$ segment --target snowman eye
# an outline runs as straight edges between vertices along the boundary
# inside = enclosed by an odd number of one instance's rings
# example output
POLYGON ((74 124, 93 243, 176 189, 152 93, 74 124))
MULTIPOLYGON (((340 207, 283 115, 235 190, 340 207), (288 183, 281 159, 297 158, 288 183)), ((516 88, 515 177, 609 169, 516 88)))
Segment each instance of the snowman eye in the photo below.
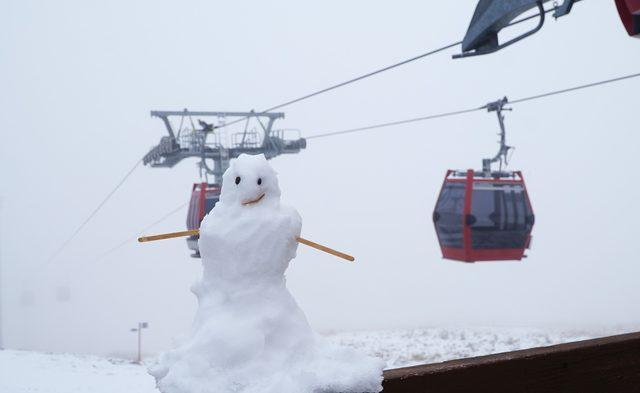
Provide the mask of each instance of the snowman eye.
POLYGON ((258 178, 257 183, 259 185, 263 184, 262 183, 262 179, 260 178, 258 178))
POLYGON ((235 178, 235 184, 237 185, 241 182, 241 178, 239 176, 235 178))

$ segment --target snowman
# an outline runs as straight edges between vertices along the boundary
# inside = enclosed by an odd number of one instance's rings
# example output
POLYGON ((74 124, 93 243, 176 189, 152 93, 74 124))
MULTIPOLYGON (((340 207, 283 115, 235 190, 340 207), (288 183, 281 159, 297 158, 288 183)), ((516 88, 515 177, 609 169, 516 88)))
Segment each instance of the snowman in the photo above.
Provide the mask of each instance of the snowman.
POLYGON ((150 372, 156 379, 159 390, 163 393, 259 393, 380 392, 381 388, 383 362, 326 342, 312 331, 304 314, 286 287, 285 271, 296 254, 302 219, 295 209, 280 203, 280 191, 276 174, 263 155, 242 155, 234 160, 224 174, 220 201, 201 223, 199 246, 202 258, 203 276, 191 289, 198 299, 198 309, 188 338, 178 348, 163 354, 150 372))

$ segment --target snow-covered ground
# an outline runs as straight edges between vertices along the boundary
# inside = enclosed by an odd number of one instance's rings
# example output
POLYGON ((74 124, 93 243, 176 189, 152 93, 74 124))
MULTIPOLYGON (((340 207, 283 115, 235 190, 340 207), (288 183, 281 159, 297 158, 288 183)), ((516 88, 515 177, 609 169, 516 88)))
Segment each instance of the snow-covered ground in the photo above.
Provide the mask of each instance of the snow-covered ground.
POLYGON ((145 373, 147 369, 124 360, 108 359, 92 356, 68 354, 55 354, 8 350, 2 350, 0 354, 0 392, 5 393, 141 393, 157 393, 153 378, 145 373))
POLYGON ((342 332, 326 335, 329 340, 353 347, 359 350, 384 359, 388 368, 395 368, 427 363, 433 363, 456 359, 551 345, 562 343, 582 340, 624 332, 624 329, 583 331, 556 331, 552 332, 543 330, 523 328, 417 328, 415 329, 349 332, 342 332))
MULTIPOLYGON (((329 340, 356 348, 361 351, 384 359, 388 368, 392 368, 423 363, 432 363, 453 359, 549 345, 632 331, 632 328, 622 329, 579 331, 560 331, 552 332, 534 329, 516 328, 418 328, 420 329, 347 332, 332 333, 325 335, 329 340)), ((0 393, 157 393, 153 378, 147 374, 146 367, 134 364, 127 360, 109 359, 94 356, 67 354, 55 354, 10 350, 0 351, 0 393)))

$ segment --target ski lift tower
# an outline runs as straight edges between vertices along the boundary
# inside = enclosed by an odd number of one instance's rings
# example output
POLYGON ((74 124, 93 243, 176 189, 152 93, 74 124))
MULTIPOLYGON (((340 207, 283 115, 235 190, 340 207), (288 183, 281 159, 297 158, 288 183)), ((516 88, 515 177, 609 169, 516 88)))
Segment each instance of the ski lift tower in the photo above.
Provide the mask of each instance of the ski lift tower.
POLYGON ((159 118, 164 122, 168 135, 161 138, 160 142, 144 156, 143 163, 152 167, 162 167, 171 168, 184 159, 194 157, 199 159, 200 176, 213 176, 213 183, 221 184, 223 174, 229 166, 230 159, 236 158, 241 154, 264 154, 266 158, 270 159, 282 154, 295 154, 306 147, 306 141, 297 130, 273 129, 274 122, 278 119, 284 118, 284 113, 258 112, 214 112, 192 111, 185 109, 181 111, 151 111, 151 116, 159 118), (227 118, 235 118, 245 122, 244 131, 231 134, 230 139, 224 130, 227 118), (173 117, 180 119, 180 126, 176 130, 169 119, 173 117), (205 122, 202 118, 217 118, 217 124, 205 122), (248 128, 253 120, 259 124, 258 130, 248 128), (198 126, 192 121, 197 118, 198 126))
MULTIPOLYGON (((162 137, 159 143, 144 156, 143 163, 151 167, 171 168, 184 159, 189 158, 197 158, 201 181, 193 185, 187 218, 187 230, 198 229, 203 218, 215 205, 219 200, 223 174, 229 166, 230 160, 244 153, 253 155, 262 154, 268 159, 284 154, 295 154, 306 148, 306 140, 301 138, 299 130, 273 129, 275 121, 284 117, 284 113, 260 112, 213 112, 191 111, 185 109, 181 111, 151 111, 151 116, 162 120, 166 128, 168 135, 162 137), (177 129, 171 120, 179 121, 177 129), (235 119, 227 124, 227 118, 235 119)), ((187 239, 187 246, 194 252, 193 257, 199 257, 198 236, 193 236, 187 239)))

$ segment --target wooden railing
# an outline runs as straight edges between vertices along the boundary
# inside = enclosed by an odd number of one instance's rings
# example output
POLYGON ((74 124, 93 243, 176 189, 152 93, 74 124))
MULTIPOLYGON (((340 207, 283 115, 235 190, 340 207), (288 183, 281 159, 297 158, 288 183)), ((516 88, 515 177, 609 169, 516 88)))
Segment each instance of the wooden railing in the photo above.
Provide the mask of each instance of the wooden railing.
POLYGON ((387 370, 384 372, 383 393, 469 393, 473 392, 510 393, 558 392, 565 393, 640 393, 640 332, 570 343, 450 361, 441 363, 387 370))

